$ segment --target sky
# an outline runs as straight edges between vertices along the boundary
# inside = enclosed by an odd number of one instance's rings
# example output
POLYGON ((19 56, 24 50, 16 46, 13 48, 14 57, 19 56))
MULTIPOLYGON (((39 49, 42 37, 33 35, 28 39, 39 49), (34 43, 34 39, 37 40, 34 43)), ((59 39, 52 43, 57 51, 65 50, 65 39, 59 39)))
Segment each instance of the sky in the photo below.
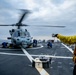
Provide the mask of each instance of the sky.
MULTIPOLYGON (((31 25, 27 27, 23 27, 24 30, 26 28, 30 33, 33 38, 42 39, 50 39, 53 32, 55 34, 70 35, 76 35, 76 0, 0 0, 0 24, 14 24, 18 22, 19 18, 21 12, 20 9, 26 9, 30 10, 31 13, 27 16, 28 17, 24 19, 23 24, 24 24, 31 25), (64 28, 48 27, 40 27, 38 26, 40 25, 50 25, 54 26, 52 25, 57 26, 55 25, 63 26, 67 26, 64 28), (34 27, 33 25, 37 25, 38 27, 34 27)), ((17 28, 15 27, 0 27, 0 36, 2 39, 7 37, 11 35, 9 35, 9 30, 13 28, 17 28)))

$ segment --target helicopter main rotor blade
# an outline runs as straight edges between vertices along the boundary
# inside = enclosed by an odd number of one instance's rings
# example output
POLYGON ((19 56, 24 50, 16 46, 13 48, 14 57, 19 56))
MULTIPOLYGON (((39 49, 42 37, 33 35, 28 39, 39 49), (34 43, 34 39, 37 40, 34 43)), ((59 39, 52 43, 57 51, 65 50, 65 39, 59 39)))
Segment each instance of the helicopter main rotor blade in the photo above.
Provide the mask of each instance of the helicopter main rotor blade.
POLYGON ((14 24, 10 24, 12 25, 7 24, 9 25, 1 24, 0 26, 17 26, 14 24))
POLYGON ((47 25, 45 26, 41 26, 44 27, 57 27, 64 28, 66 26, 52 26, 48 25, 50 26, 47 25))
POLYGON ((21 23, 25 17, 25 15, 26 17, 29 12, 28 10, 22 10, 23 12, 18 23, 18 24, 22 24, 21 23))
POLYGON ((20 26, 31 26, 29 25, 23 24, 20 26))
MULTIPOLYGON (((16 24, 11 24, 13 25, 0 25, 1 26, 18 26, 16 24)), ((19 26, 28 26, 30 25, 23 24, 21 25, 21 24, 19 26)))
MULTIPOLYGON (((28 26, 40 27, 52 27, 61 28, 65 28, 67 26, 59 26, 47 25, 32 25, 20 24, 19 26, 28 26)), ((18 25, 13 24, 11 25, 0 25, 1 26, 18 26, 18 25)))
POLYGON ((1 26, 12 26, 10 25, 0 25, 1 26))
POLYGON ((67 26, 58 26, 46 25, 29 25, 23 24, 19 26, 29 26, 40 27, 54 27, 61 28, 65 28, 67 26))
POLYGON ((31 26, 40 27, 52 27, 61 28, 65 28, 67 26, 59 26, 47 25, 33 25, 31 26))

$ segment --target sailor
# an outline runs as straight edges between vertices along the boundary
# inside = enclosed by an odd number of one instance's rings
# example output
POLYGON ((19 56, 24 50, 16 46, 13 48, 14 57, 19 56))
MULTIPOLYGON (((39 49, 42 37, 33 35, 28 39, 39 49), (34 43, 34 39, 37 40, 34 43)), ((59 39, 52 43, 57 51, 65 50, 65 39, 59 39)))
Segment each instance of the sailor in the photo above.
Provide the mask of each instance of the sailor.
POLYGON ((2 45, 3 48, 6 48, 8 43, 7 42, 3 42, 2 45))
POLYGON ((74 64, 73 75, 76 75, 76 35, 72 36, 64 36, 60 34, 54 34, 51 36, 56 37, 62 42, 70 45, 73 44, 75 44, 75 46, 73 54, 73 59, 75 66, 74 64))
POLYGON ((37 47, 37 40, 35 38, 33 41, 33 47, 37 47))
POLYGON ((52 49, 52 44, 49 40, 47 44, 48 48, 51 47, 52 49))

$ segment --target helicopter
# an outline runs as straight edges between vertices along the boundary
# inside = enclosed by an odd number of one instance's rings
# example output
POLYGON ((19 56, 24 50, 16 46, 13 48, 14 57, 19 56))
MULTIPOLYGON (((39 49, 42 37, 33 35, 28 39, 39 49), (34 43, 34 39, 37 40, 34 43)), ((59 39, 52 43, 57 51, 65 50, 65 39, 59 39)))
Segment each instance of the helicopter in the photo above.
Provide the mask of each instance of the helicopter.
POLYGON ((18 28, 16 29, 9 30, 10 36, 12 37, 7 37, 7 39, 11 39, 11 41, 12 45, 18 47, 18 46, 22 46, 27 47, 32 45, 32 36, 31 38, 29 31, 28 33, 27 29, 23 30, 22 28, 21 30, 21 26, 28 26, 24 24, 22 24, 22 22, 24 18, 29 12, 28 10, 23 10, 23 12, 18 22, 18 23, 10 25, 0 25, 1 26, 16 26, 18 28))
MULTIPOLYGON (((12 37, 7 37, 7 39, 11 39, 11 42, 13 46, 19 46, 17 47, 22 46, 26 47, 24 48, 31 46, 33 44, 33 40, 31 39, 33 39, 30 35, 30 34, 27 29, 24 30, 20 28, 23 26, 28 26, 30 25, 22 24, 22 22, 27 15, 29 12, 30 14, 29 10, 22 10, 23 13, 22 14, 19 20, 16 24, 6 25, 0 25, 1 26, 16 26, 18 28, 16 29, 9 30, 10 36, 12 37)), ((40 25, 42 27, 57 27, 64 28, 66 26, 52 26, 44 25, 46 26, 40 25)), ((38 26, 37 25, 37 27, 38 27, 38 26)))

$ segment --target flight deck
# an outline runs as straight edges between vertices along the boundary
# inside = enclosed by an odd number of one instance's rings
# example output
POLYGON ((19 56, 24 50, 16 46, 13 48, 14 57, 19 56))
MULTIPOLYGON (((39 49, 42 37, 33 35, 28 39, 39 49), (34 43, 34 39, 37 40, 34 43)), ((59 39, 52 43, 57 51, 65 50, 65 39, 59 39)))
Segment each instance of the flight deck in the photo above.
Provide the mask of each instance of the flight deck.
MULTIPOLYGON (((73 75, 73 68, 74 64, 72 60, 72 56, 73 56, 72 52, 70 51, 66 48, 60 43, 53 43, 53 44, 52 48, 47 48, 47 47, 46 43, 38 43, 44 47, 30 48, 28 48, 26 49, 29 54, 34 58, 39 57, 41 55, 45 55, 45 56, 49 55, 51 58, 52 59, 50 63, 50 67, 48 70, 47 68, 45 69, 48 73, 50 75, 73 75), (59 58, 54 58, 57 56, 59 58)), ((40 73, 33 67, 32 66, 31 62, 29 60, 22 50, 20 49, 12 49, 4 48, 0 48, 0 75, 40 75, 40 73)))

